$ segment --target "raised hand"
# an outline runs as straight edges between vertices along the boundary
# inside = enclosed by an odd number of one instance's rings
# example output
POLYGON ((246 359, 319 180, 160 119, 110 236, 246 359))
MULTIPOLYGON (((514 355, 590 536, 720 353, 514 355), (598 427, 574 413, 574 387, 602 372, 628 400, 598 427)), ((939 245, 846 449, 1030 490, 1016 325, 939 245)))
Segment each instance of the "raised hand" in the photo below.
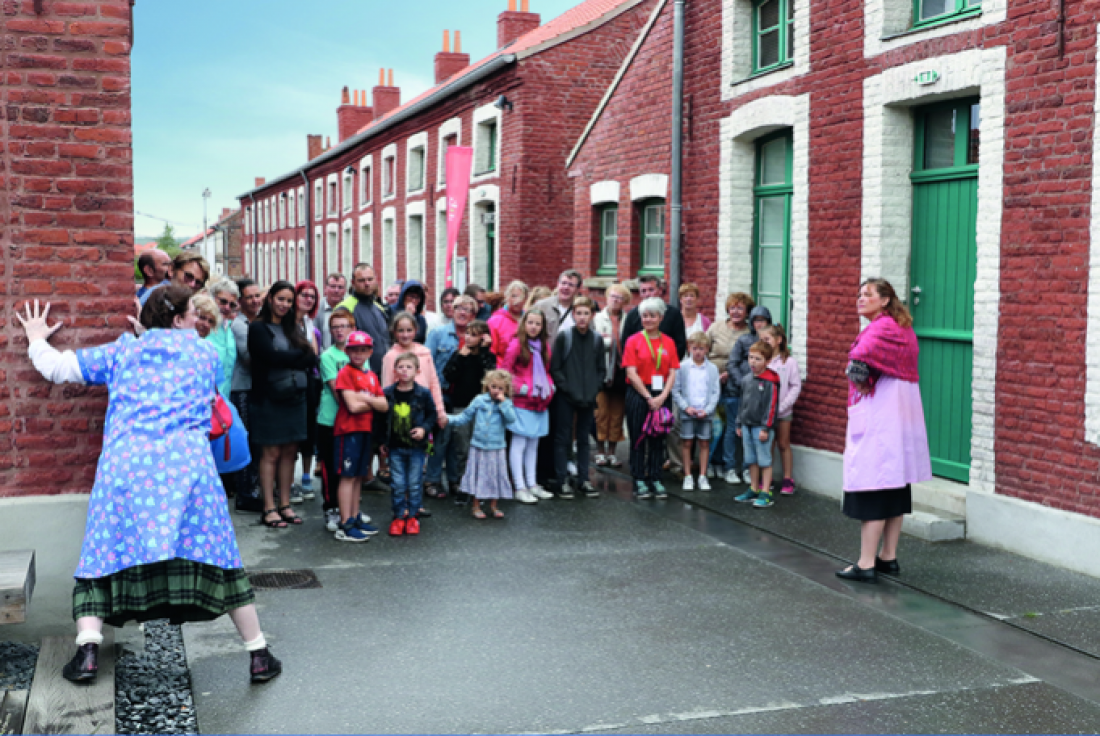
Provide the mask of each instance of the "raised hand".
POLYGON ((40 309, 39 301, 35 299, 33 313, 29 301, 25 303, 26 319, 16 310, 15 315, 24 328, 29 344, 41 339, 46 341, 64 325, 61 321, 52 326, 48 325, 47 319, 51 305, 48 301, 44 309, 40 309))

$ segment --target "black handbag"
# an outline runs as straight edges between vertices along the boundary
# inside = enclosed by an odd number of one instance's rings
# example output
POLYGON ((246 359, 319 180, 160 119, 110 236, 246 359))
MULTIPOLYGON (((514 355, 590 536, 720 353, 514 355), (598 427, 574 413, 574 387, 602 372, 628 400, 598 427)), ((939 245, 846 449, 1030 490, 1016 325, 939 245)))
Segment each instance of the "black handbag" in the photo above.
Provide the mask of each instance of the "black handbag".
POLYGON ((305 397, 308 384, 306 372, 302 370, 286 369, 277 369, 269 372, 267 397, 277 403, 294 403, 305 397))

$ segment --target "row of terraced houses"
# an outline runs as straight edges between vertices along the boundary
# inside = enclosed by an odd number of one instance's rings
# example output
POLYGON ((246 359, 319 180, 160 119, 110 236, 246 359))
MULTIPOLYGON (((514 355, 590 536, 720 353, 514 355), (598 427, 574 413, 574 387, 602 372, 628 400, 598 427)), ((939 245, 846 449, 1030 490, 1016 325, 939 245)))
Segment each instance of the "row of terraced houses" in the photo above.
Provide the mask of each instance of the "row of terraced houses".
MULTIPOLYGON (((700 284, 720 315, 729 292, 748 291, 788 326, 806 381, 795 424, 796 474, 801 486, 837 493, 846 422, 845 355, 859 328, 853 302, 861 278, 883 275, 909 301, 922 347, 922 390, 937 480, 914 490, 918 504, 968 537, 1092 572, 1100 549, 1100 300, 1091 268, 1094 232, 1090 213, 1100 169, 1094 165, 1098 2, 1058 3, 997 0, 719 0, 684 3, 682 280, 700 284)), ((257 186, 241 199, 246 221, 244 262, 264 279, 348 269, 353 262, 373 263, 384 281, 417 277, 440 293, 445 264, 443 157, 448 145, 473 146, 475 162, 455 267, 457 276, 495 289, 515 278, 546 284, 565 266, 582 270, 592 291, 646 272, 669 273, 671 159, 675 0, 587 0, 548 24, 522 9, 499 15, 497 50, 477 63, 445 50, 436 57, 436 87, 401 105, 394 87, 382 85, 339 108, 340 141, 292 172, 257 186)))

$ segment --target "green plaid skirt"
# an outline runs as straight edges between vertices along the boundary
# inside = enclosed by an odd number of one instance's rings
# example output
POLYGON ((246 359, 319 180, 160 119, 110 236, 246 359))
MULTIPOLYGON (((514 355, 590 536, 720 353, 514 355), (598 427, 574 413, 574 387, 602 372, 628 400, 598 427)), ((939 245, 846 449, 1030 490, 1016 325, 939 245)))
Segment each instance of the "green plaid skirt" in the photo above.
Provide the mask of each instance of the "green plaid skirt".
POLYGON ((176 625, 187 622, 213 620, 233 609, 253 603, 256 599, 244 569, 225 569, 189 560, 176 558, 167 561, 135 566, 101 578, 77 579, 73 594, 73 620, 87 616, 101 617, 109 625, 120 627, 129 621, 141 622, 166 618, 176 625))

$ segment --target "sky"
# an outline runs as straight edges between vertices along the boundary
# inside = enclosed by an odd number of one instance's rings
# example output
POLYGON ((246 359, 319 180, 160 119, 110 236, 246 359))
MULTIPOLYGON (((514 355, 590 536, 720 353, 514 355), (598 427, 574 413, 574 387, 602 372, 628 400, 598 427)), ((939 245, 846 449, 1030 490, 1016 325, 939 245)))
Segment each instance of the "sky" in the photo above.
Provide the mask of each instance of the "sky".
MULTIPOLYGON (((132 53, 133 132, 136 235, 156 237, 170 220, 178 236, 185 237, 202 232, 204 189, 209 188, 208 221, 212 223, 224 207, 237 207, 237 196, 253 188, 254 177, 276 178, 306 161, 306 134, 322 134, 337 142, 336 110, 343 87, 368 90, 377 84, 379 68, 392 68, 404 102, 433 85, 433 56, 442 48, 442 30, 461 30, 463 50, 475 61, 495 51, 497 14, 507 9, 507 0, 417 0, 413 3, 378 0, 140 0, 135 5, 135 38, 132 53)), ((530 8, 546 23, 581 0, 531 0, 530 8)))

